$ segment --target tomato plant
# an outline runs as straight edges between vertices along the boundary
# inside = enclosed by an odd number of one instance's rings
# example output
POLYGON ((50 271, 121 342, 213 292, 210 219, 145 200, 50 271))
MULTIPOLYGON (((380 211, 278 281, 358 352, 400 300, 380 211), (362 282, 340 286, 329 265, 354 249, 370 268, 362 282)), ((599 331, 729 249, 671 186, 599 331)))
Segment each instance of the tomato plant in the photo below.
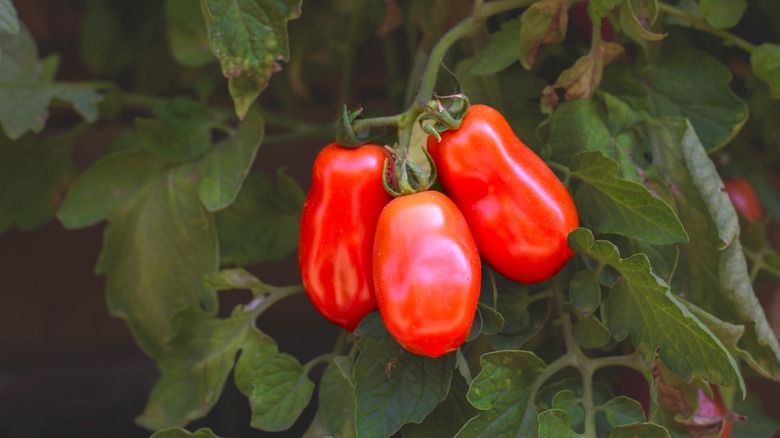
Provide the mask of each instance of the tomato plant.
POLYGON ((464 217, 450 199, 438 192, 425 191, 395 199, 386 206, 379 218, 374 245, 373 272, 379 309, 388 331, 400 344, 413 353, 436 357, 455 350, 465 341, 472 324, 480 291, 481 264, 476 245, 464 217))
POLYGON ((302 210, 298 255, 303 284, 312 303, 326 318, 350 331, 354 329, 366 314, 376 309, 371 270, 373 240, 379 215, 384 207, 392 198, 385 191, 382 185, 383 166, 390 157, 386 151, 375 145, 366 145, 352 150, 332 143, 320 152, 314 164, 311 186, 302 210))
POLYGON ((762 307, 780 287, 780 255, 771 243, 780 213, 780 200, 774 192, 780 158, 780 3, 774 0, 477 0, 437 1, 165 0, 56 2, 0 0, 0 289, 12 291, 4 305, 0 397, 4 435, 185 436, 492 437, 687 437, 717 433, 722 422, 732 438, 770 438, 780 429, 780 411, 772 397, 780 392, 780 343, 762 307), (748 174, 761 204, 733 177, 748 174))
POLYGON ((515 135, 503 116, 496 110, 484 105, 473 105, 457 130, 443 132, 440 142, 434 137, 429 138, 428 149, 436 165, 439 181, 464 214, 474 235, 482 255, 499 273, 518 282, 533 283, 544 281, 554 275, 573 254, 566 242, 568 233, 580 225, 575 205, 567 189, 547 165, 515 135))

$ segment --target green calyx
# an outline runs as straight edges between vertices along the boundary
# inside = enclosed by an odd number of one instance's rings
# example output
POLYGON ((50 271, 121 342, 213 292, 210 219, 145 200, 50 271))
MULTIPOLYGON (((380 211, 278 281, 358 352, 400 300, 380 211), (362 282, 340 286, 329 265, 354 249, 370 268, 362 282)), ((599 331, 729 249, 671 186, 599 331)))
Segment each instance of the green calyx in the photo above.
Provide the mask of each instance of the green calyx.
POLYGON ((463 94, 457 94, 446 96, 434 96, 435 99, 427 102, 424 106, 425 111, 419 118, 425 132, 436 137, 437 141, 441 140, 440 133, 445 131, 458 129, 470 106, 470 100, 463 94), (422 123, 425 120, 432 120, 435 122, 428 124, 422 123), (446 99, 448 105, 442 103, 446 99))
POLYGON ((386 191, 394 197, 398 197, 408 195, 427 190, 429 189, 436 179, 436 167, 427 149, 423 147, 422 149, 431 169, 430 173, 426 172, 421 166, 409 160, 405 157, 400 157, 394 162, 392 173, 390 171, 387 159, 384 164, 383 175, 383 185, 386 191))

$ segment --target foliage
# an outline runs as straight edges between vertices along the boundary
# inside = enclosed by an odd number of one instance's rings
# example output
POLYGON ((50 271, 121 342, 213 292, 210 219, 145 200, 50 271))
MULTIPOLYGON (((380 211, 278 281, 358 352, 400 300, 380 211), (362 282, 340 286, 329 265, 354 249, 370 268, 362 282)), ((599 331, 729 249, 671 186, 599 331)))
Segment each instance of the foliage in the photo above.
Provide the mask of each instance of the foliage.
POLYGON ((761 282, 780 282, 780 257, 769 242, 770 223, 780 220, 780 196, 769 186, 780 164, 780 4, 772 0, 728 1, 590 0, 585 17, 575 17, 574 0, 502 0, 466 2, 249 0, 234 3, 222 0, 140 2, 132 14, 119 2, 86 1, 82 56, 93 77, 84 81, 60 81, 58 54, 40 56, 34 37, 10 0, 0 1, 0 230, 36 228, 55 218, 70 230, 107 222, 97 272, 106 276, 109 312, 125 320, 140 348, 158 364, 161 375, 136 423, 160 436, 216 436, 208 427, 191 432, 181 428, 212 411, 231 375, 251 410, 251 427, 267 431, 287 431, 312 402, 318 407, 308 433, 337 436, 687 436, 653 369, 661 363, 674 381, 678 402, 710 383, 721 386, 754 425, 734 425, 734 436, 769 436, 779 424, 762 414, 756 396, 746 390, 745 375, 780 380, 780 346, 753 291, 761 282), (304 291, 300 285, 271 286, 246 270, 294 254, 305 190, 281 168, 274 175, 255 170, 260 146, 309 142, 324 146, 335 137, 351 143, 379 142, 395 147, 396 156, 427 165, 419 146, 441 126, 455 127, 465 108, 463 96, 499 109, 519 136, 565 181, 580 213, 581 226, 567 236, 575 255, 555 278, 528 286, 504 279, 484 263, 480 302, 469 339, 459 350, 435 359, 410 354, 391 338, 377 312, 369 314, 354 333, 341 332, 333 352, 301 363, 256 326, 277 301, 304 291), (722 178, 750 176, 769 215, 757 224, 742 222, 723 189, 722 178), (121 121, 133 123, 101 157, 82 170, 73 162, 79 134, 121 121), (636 369, 650 380, 649 415, 622 393, 609 369, 636 369), (358 78, 381 80, 381 103, 350 111, 343 108, 377 93, 358 78), (250 290, 252 298, 226 311, 222 290, 250 290), (333 122, 321 123, 303 117, 312 101, 326 106, 333 122), (146 52, 147 42, 163 39, 168 46, 146 52), (311 370, 324 364, 321 378, 311 370), (576 27, 584 18, 593 28, 576 27))

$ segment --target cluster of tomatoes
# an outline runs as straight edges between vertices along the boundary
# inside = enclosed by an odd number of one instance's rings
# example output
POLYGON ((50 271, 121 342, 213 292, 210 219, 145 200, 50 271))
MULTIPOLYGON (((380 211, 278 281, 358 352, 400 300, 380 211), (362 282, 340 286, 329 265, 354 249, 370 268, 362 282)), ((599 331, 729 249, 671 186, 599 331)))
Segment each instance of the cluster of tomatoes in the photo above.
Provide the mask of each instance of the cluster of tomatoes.
POLYGON ((501 113, 485 105, 473 105, 458 129, 443 132, 440 141, 431 135, 427 150, 434 162, 444 193, 428 190, 393 198, 382 184, 385 162, 394 159, 388 151, 373 144, 351 149, 332 144, 322 150, 315 161, 312 184, 302 212, 299 246, 299 263, 303 282, 312 303, 326 318, 352 332, 366 314, 378 308, 389 333, 408 351, 435 358, 458 348, 468 336, 480 295, 481 258, 506 278, 523 283, 537 283, 552 277, 572 255, 566 241, 568 233, 580 224, 571 194, 547 165, 516 136, 501 113))

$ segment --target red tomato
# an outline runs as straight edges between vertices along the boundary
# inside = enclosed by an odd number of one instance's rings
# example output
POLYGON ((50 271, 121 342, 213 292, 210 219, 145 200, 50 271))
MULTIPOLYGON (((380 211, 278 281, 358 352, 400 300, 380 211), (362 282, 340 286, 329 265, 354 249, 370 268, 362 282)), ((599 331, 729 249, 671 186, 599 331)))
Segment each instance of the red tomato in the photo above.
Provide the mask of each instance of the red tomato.
POLYGON ((479 253, 465 219, 454 203, 440 192, 426 191, 396 198, 385 207, 380 216, 374 243, 373 273, 377 301, 382 318, 390 334, 406 349, 416 354, 437 357, 456 349, 466 340, 474 317, 480 292, 481 264, 479 253))
POLYGON ((355 149, 345 148, 331 143, 320 152, 314 164, 312 183, 303 208, 300 228, 299 251, 299 263, 303 284, 312 303, 323 316, 350 331, 354 329, 366 314, 376 309, 371 268, 373 238, 379 216, 383 208, 392 198, 384 189, 382 179, 384 161, 391 157, 388 152, 376 145, 365 145, 355 149))
MULTIPOLYGON (((718 419, 722 421, 718 438, 729 438, 732 425, 730 420, 729 411, 726 407, 723 399, 717 386, 709 385, 713 393, 713 399, 709 398, 705 391, 700 388, 698 390, 698 408, 694 417, 718 419)), ((717 423, 712 427, 717 431, 717 423)))
POLYGON ((437 167, 438 178, 444 189, 463 213, 473 233, 481 254, 490 265, 506 277, 519 282, 534 283, 544 281, 556 273, 573 254, 567 244, 567 234, 578 226, 579 220, 575 205, 569 192, 547 165, 515 135, 504 117, 496 110, 484 105, 473 105, 458 129, 441 133, 441 143, 429 136, 428 149, 437 167))
POLYGON ((757 195, 751 184, 747 180, 735 178, 733 179, 727 179, 723 181, 725 190, 729 196, 735 208, 749 223, 753 224, 762 218, 764 214, 763 210, 757 195))

